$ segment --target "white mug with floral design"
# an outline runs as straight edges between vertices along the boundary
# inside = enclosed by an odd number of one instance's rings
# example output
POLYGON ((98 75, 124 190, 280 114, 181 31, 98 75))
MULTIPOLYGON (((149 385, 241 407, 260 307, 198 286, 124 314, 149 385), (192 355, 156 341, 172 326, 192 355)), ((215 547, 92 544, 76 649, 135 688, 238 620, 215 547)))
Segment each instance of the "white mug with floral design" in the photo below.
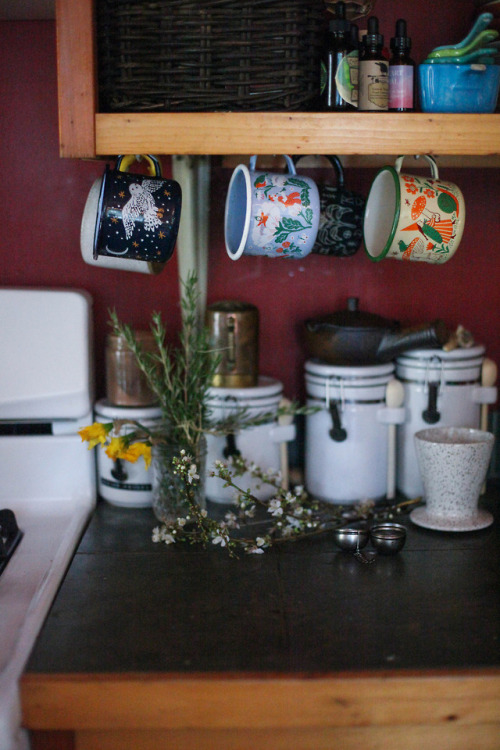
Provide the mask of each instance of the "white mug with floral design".
POLYGON ((318 188, 312 179, 297 175, 292 159, 288 156, 284 156, 288 167, 288 173, 272 173, 265 169, 256 169, 257 156, 251 156, 248 167, 243 164, 238 165, 233 172, 229 185, 225 209, 225 239, 227 254, 235 261, 243 255, 256 255, 277 258, 304 258, 313 250, 319 226, 320 208, 318 188))
POLYGON ((371 186, 365 209, 363 224, 364 246, 369 257, 375 261, 390 257, 402 260, 422 261, 439 265, 449 260, 457 250, 463 234, 465 219, 465 206, 463 194, 456 184, 440 180, 436 163, 430 155, 423 155, 431 168, 431 177, 419 176, 400 173, 404 156, 398 156, 394 167, 385 166, 377 174, 371 186))

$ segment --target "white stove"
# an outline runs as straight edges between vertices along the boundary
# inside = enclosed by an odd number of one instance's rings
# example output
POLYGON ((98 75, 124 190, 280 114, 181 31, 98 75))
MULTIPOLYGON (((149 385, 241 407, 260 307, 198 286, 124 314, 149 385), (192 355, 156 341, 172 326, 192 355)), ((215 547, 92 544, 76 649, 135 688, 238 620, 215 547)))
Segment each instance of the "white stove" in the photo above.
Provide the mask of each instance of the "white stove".
POLYGON ((89 451, 77 433, 80 427, 91 423, 93 402, 91 336, 91 300, 86 293, 74 290, 12 289, 0 289, 0 509, 12 510, 22 536, 0 574, 0 750, 27 750, 30 739, 21 727, 18 682, 34 643, 95 504, 96 488, 94 452, 89 451))

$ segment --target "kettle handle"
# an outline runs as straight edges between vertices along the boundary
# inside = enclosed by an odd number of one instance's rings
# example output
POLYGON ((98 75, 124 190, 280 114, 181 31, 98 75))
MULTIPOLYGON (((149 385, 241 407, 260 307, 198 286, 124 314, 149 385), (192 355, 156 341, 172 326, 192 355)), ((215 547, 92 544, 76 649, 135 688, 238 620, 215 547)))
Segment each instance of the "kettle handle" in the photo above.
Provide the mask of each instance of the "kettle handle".
POLYGON ((148 171, 151 176, 160 177, 162 176, 160 163, 156 157, 152 155, 133 155, 118 155, 116 163, 116 170, 126 172, 129 170, 134 161, 144 159, 147 163, 148 171))

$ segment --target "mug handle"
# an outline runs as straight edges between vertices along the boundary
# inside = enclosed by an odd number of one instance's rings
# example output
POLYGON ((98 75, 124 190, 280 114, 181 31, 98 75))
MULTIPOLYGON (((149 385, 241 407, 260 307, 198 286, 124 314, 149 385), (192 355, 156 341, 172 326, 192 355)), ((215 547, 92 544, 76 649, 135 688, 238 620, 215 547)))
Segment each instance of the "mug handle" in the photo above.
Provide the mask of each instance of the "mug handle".
MULTIPOLYGON (((289 173, 296 176, 296 171, 295 166, 291 157, 287 155, 283 155, 287 163, 289 173)), ((255 171, 257 155, 251 155, 249 162, 249 168, 251 171, 255 171)))
MULTIPOLYGON (((427 161, 429 165, 431 170, 431 174, 433 179, 439 179, 438 168, 436 163, 433 157, 427 154, 420 155, 415 155, 415 159, 423 158, 427 161)), ((399 175, 401 168, 405 155, 397 157, 395 164, 395 170, 399 175)))
MULTIPOLYGON (((139 160, 144 159, 147 163, 148 171, 151 176, 161 177, 161 167, 159 162, 154 155, 139 155, 139 160)), ((133 163, 138 158, 133 154, 131 155, 118 155, 115 168, 119 171, 127 172, 133 163)))
POLYGON ((344 172, 342 164, 338 156, 334 155, 326 155, 325 157, 334 167, 337 178, 338 187, 341 191, 344 187, 344 172))
MULTIPOLYGON (((334 167, 337 179, 337 186, 341 191, 344 187, 344 172, 342 164, 338 156, 334 155, 324 155, 323 158, 327 159, 331 164, 334 167)), ((301 155, 293 157, 294 165, 298 165, 298 162, 306 155, 301 155)))

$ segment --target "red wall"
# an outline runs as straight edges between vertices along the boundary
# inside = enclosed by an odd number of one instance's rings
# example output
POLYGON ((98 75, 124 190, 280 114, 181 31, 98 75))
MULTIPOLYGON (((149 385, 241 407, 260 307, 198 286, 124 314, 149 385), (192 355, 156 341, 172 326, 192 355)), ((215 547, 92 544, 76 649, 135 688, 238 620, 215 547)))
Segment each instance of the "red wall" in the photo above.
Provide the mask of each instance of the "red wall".
MULTIPOLYGON (((372 264, 361 249, 353 258, 341 259, 310 256, 299 262, 246 257, 234 263, 226 256, 222 227, 225 196, 231 171, 214 164, 212 172, 208 302, 225 298, 246 300, 259 306, 261 320, 260 371, 283 380, 287 396, 303 398, 302 373, 304 354, 300 341, 301 321, 310 316, 342 308, 348 295, 360 296, 361 308, 409 323, 421 322, 441 316, 452 329, 460 322, 487 346, 488 355, 500 362, 500 335, 497 324, 497 311, 500 305, 499 227, 500 169, 441 169, 441 176, 462 186, 467 206, 467 221, 461 246, 454 257, 442 267, 390 260, 372 264)), ((175 256, 158 277, 89 267, 82 260, 79 244, 80 222, 87 194, 94 179, 102 173, 103 162, 63 160, 58 157, 58 146, 54 24, 50 22, 4 22, 0 25, 2 77, 0 81, 0 146, 4 176, 1 181, 0 284, 6 286, 84 287, 95 300, 97 395, 103 395, 103 351, 108 309, 114 306, 122 319, 138 327, 146 327, 152 310, 161 310, 167 319, 170 338, 174 338, 179 322, 177 268, 175 256)), ((451 15, 445 40, 428 21, 414 47, 425 52, 435 44, 460 39, 472 18, 473 2, 457 3, 466 13, 451 15)), ((366 195, 374 170, 349 170, 346 175, 347 186, 366 195)), ((170 165, 167 157, 164 172, 168 176, 170 165)))

